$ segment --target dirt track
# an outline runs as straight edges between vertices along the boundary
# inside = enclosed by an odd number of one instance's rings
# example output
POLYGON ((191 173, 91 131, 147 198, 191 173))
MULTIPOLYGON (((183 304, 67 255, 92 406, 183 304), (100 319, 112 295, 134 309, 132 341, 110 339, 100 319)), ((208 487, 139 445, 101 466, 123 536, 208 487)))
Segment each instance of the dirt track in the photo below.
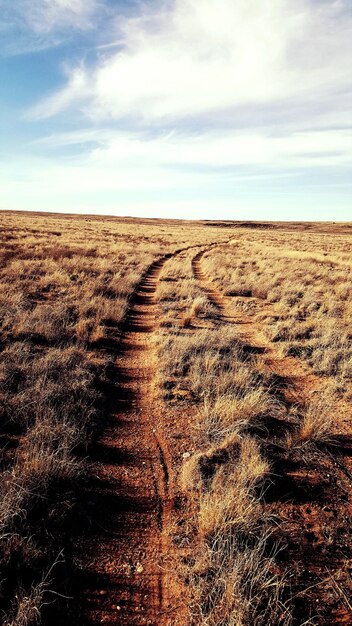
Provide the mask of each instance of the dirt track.
POLYGON ((142 277, 130 299, 119 340, 111 336, 112 351, 115 355, 110 387, 106 390, 108 423, 90 455, 95 477, 85 497, 88 501, 89 539, 83 538, 74 594, 78 601, 71 622, 89 626, 101 624, 172 626, 182 626, 187 623, 187 593, 178 576, 174 555, 175 548, 168 537, 174 498, 174 463, 167 444, 171 442, 174 457, 180 430, 188 430, 172 418, 168 423, 164 405, 160 407, 155 378, 157 367, 153 333, 157 326, 158 311, 155 294, 160 274, 165 263, 177 255, 197 246, 192 246, 164 256, 153 262, 142 277))
POLYGON ((172 471, 154 396, 155 355, 151 338, 156 321, 155 292, 160 271, 169 257, 165 256, 151 265, 133 295, 125 320, 114 373, 116 385, 110 398, 111 408, 111 423, 100 440, 92 460, 96 462, 97 484, 92 486, 92 505, 95 509, 94 527, 100 530, 94 533, 90 547, 81 564, 83 577, 89 583, 85 594, 81 619, 88 624, 105 624, 170 626, 182 623, 182 609, 180 605, 180 585, 171 565, 172 549, 167 547, 167 530, 172 502, 172 471))
MULTIPOLYGON (((167 420, 159 403, 155 376, 157 371, 156 354, 153 342, 153 333, 157 326, 158 311, 155 294, 161 270, 172 255, 167 255, 152 264, 143 277, 131 299, 116 357, 113 376, 114 384, 108 395, 110 421, 92 455, 97 479, 91 488, 92 524, 91 543, 82 560, 80 575, 82 586, 80 624, 90 626, 101 624, 127 626, 183 626, 187 625, 187 593, 176 572, 176 554, 168 534, 175 498, 174 451, 170 446, 173 424, 167 420)), ((268 495, 269 506, 286 519, 288 547, 287 558, 296 563, 297 583, 292 587, 298 594, 306 583, 316 586, 325 574, 319 564, 330 558, 331 573, 338 572, 342 562, 340 554, 323 556, 325 518, 321 518, 321 504, 305 495, 303 502, 287 504, 287 498, 302 496, 302 489, 311 491, 310 480, 317 481, 326 473, 337 476, 334 484, 342 485, 343 479, 328 456, 312 478, 305 467, 295 472, 286 467, 278 456, 275 468, 280 477, 268 495), (305 535, 312 537, 302 551, 302 527, 305 535)), ((303 365, 293 358, 278 359, 274 348, 264 337, 252 316, 234 313, 231 308, 231 298, 224 296, 203 270, 202 257, 212 245, 192 257, 193 275, 219 313, 218 321, 236 325, 239 337, 251 352, 259 356, 261 366, 275 377, 276 391, 287 403, 300 402, 321 382, 303 365)), ((346 508, 336 501, 329 504, 335 516, 346 514, 346 508)), ((345 613, 335 614, 335 624, 346 624, 345 613)), ((187 429, 188 424, 174 424, 174 434, 187 429)), ((267 430, 269 440, 279 425, 274 423, 267 430)), ((313 598, 305 598, 307 614, 313 598)), ((318 599, 324 601, 324 592, 318 599)))
MULTIPOLYGON (((350 519, 352 508, 351 494, 352 464, 352 441, 350 429, 350 411, 344 402, 338 402, 334 408, 334 413, 337 417, 331 446, 320 446, 312 456, 297 462, 290 462, 277 440, 278 435, 292 432, 290 421, 273 419, 271 424, 267 419, 263 426, 266 430, 259 433, 272 465, 273 483, 266 495, 267 508, 281 519, 279 541, 286 543, 286 548, 279 557, 283 562, 285 569, 289 563, 292 589, 295 595, 297 623, 301 624, 303 616, 314 619, 312 623, 326 626, 351 624, 351 605, 343 590, 343 581, 348 587, 349 580, 348 567, 351 562, 350 519)), ((326 381, 312 373, 308 366, 296 358, 279 356, 274 345, 266 339, 255 316, 236 312, 233 307, 233 298, 223 295, 203 269, 202 260, 208 248, 194 255, 192 263, 193 274, 210 301, 219 310, 219 318, 223 323, 236 325, 240 341, 256 359, 258 369, 270 375, 273 382, 272 393, 289 408, 304 409, 306 402, 315 394, 324 391, 326 381)), ((251 296, 251 300, 257 300, 259 309, 266 304, 251 296)))

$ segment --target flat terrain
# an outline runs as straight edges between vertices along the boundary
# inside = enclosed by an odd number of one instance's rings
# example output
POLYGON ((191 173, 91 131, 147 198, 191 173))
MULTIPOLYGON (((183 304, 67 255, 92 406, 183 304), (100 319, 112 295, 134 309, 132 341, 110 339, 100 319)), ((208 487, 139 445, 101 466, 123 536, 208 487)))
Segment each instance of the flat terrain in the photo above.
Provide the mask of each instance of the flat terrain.
POLYGON ((182 626, 352 624, 351 586, 351 451, 352 351, 351 224, 303 223, 191 222, 7 212, 1 214, 0 362, 1 512, 1 608, 7 626, 96 624, 182 626))

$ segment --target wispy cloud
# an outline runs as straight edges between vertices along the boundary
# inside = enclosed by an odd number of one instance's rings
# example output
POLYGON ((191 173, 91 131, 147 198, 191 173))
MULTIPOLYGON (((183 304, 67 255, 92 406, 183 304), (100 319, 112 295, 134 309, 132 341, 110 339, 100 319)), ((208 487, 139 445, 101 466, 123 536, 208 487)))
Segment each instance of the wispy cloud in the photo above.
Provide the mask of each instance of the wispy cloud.
POLYGON ((69 75, 68 82, 65 87, 54 94, 48 97, 42 102, 37 103, 36 105, 32 106, 30 110, 25 112, 24 119, 34 120, 38 120, 52 117, 59 113, 66 110, 73 102, 79 103, 84 101, 90 94, 90 86, 87 74, 82 67, 78 66, 72 71, 66 70, 69 75))
POLYGON ((35 32, 40 33, 48 33, 56 30, 70 28, 81 29, 83 30, 92 26, 92 18, 98 8, 98 4, 97 0, 23 0, 17 3, 17 8, 22 14, 29 27, 35 32))
MULTIPOLYGON (((171 124, 186 120, 195 121, 197 116, 219 119, 223 114, 236 116, 237 108, 254 105, 258 107, 278 103, 285 107, 292 106, 292 99, 300 106, 307 102, 311 109, 320 96, 326 101, 343 93, 349 80, 351 63, 351 37, 352 17, 347 11, 347 3, 342 0, 326 3, 318 3, 307 0, 269 0, 260 4, 255 0, 201 0, 177 0, 158 3, 147 9, 143 4, 139 16, 117 20, 116 29, 117 39, 122 46, 116 53, 104 55, 95 67, 86 70, 86 80, 82 77, 83 88, 89 115, 95 119, 115 119, 130 118, 141 123, 171 124)), ((49 108, 45 100, 36 106, 34 115, 46 117, 81 100, 81 95, 73 86, 70 77, 64 98, 62 92, 51 97, 49 108)))
POLYGON ((102 145, 92 153, 92 158, 101 155, 120 166, 127 161, 139 168, 139 160, 163 167, 207 167, 216 170, 223 167, 311 168, 351 164, 351 136, 345 130, 349 113, 346 107, 350 73, 352 16, 346 11, 346 2, 318 3, 307 0, 267 0, 264 4, 253 0, 201 0, 173 0, 149 7, 142 5, 138 16, 120 19, 115 29, 121 49, 105 53, 93 69, 75 68, 70 72, 67 87, 34 106, 28 114, 34 119, 48 118, 71 107, 79 107, 90 122, 106 125, 112 122, 124 128, 123 132, 101 135, 102 145))
POLYGON ((331 130, 327 133, 323 130, 313 130, 289 133, 284 135, 273 136, 265 131, 257 132, 243 131, 209 131, 193 135, 170 132, 149 137, 146 133, 123 131, 114 131, 110 129, 87 129, 78 131, 54 134, 36 141, 35 144, 48 149, 54 149, 77 145, 81 146, 88 145, 84 159, 86 164, 94 165, 103 170, 116 167, 120 172, 124 169, 138 170, 140 174, 147 164, 159 168, 173 168, 206 170, 210 176, 211 170, 217 175, 220 170, 245 166, 252 169, 252 174, 260 168, 266 168, 267 176, 271 169, 277 172, 292 168, 303 168, 352 166, 352 133, 345 130, 331 130))
MULTIPOLYGON (((217 206, 250 206, 268 207, 291 202, 294 217, 294 198, 302 198, 303 188, 312 190, 306 206, 327 207, 333 196, 321 191, 323 187, 338 194, 340 205, 346 212, 348 171, 352 160, 351 116, 352 14, 349 0, 216 0, 161 0, 157 2, 135 1, 128 17, 121 3, 98 0, 19 0, 15 8, 7 10, 7 18, 12 12, 29 41, 50 45, 83 30, 96 33, 89 39, 93 53, 88 63, 82 59, 66 67, 66 85, 30 106, 21 122, 39 130, 50 127, 50 133, 25 146, 32 159, 5 165, 7 198, 21 191, 23 202, 62 203, 67 209, 71 198, 78 210, 87 201, 99 206, 114 207, 113 197, 130 207, 159 207, 172 197, 171 207, 181 207, 189 217, 189 207, 207 207, 217 215, 217 206), (97 25, 104 15, 111 16, 104 37, 97 37, 97 25), (17 170, 24 172, 25 180, 18 181, 17 170)), ((6 19, 5 10, 0 26, 4 32, 6 19)), ((8 2, 0 0, 0 9, 8 2)))
POLYGON ((0 0, 0 30, 3 39, 2 54, 22 54, 27 52, 40 50, 57 45, 67 38, 72 37, 75 32, 89 30, 95 26, 94 17, 104 9, 101 0, 18 0, 10 3, 6 0, 0 0))

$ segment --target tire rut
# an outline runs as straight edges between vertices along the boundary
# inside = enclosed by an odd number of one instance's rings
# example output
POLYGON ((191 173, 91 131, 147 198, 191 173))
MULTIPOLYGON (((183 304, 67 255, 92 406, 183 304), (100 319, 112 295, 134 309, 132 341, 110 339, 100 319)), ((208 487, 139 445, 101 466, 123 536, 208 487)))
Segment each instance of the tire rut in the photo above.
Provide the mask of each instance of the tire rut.
MULTIPOLYGON (((274 515, 278 511, 284 522, 287 545, 285 559, 296 567, 299 580, 292 588, 298 599, 299 620, 306 614, 310 617, 319 604, 319 625, 327 626, 332 622, 337 625, 350 623, 351 614, 343 598, 336 601, 336 593, 325 587, 326 581, 343 575, 350 552, 340 538, 341 529, 332 519, 344 519, 351 514, 350 483, 352 472, 350 455, 351 445, 350 423, 340 423, 337 434, 333 433, 334 441, 333 447, 319 447, 314 458, 313 464, 309 466, 309 458, 292 470, 284 454, 274 458, 274 469, 275 480, 267 495, 269 510, 273 507, 274 515), (325 534, 331 524, 330 532, 335 534, 336 549, 327 543, 325 534), (311 596, 305 591, 305 587, 314 590, 311 596), (327 617, 322 615, 329 605, 327 617), (320 457, 317 463, 318 450, 320 457)), ((311 394, 323 391, 326 383, 312 372, 305 364, 291 357, 278 356, 275 349, 263 334, 255 318, 230 311, 232 299, 222 294, 202 269, 202 258, 210 247, 195 255, 192 261, 193 274, 212 304, 218 309, 220 322, 236 325, 239 339, 248 353, 256 355, 256 365, 273 378, 276 396, 289 407, 300 407, 304 413, 305 403, 311 399, 311 394)), ((272 431, 269 428, 263 445, 270 450, 277 435, 277 420, 272 431)), ((338 402, 331 408, 336 416, 349 414, 343 402, 338 402)))
MULTIPOLYGON (((219 311, 219 312, 224 313, 226 304, 223 296, 213 287, 205 274, 202 269, 201 261, 206 250, 202 250, 192 258, 192 268, 195 279, 199 281, 202 285, 203 290, 206 294, 209 300, 219 311)), ((207 251, 210 249, 208 247, 207 251)))
MULTIPOLYGON (((75 601, 64 621, 65 626, 96 626, 100 624, 127 626, 184 626, 187 612, 184 589, 177 575, 175 548, 171 543, 167 532, 173 517, 173 487, 174 481, 171 455, 168 449, 168 440, 164 434, 163 411, 157 400, 155 374, 157 370, 156 353, 152 340, 153 333, 157 326, 156 289, 161 271, 166 262, 181 253, 201 247, 197 244, 178 249, 155 260, 146 270, 129 299, 127 311, 120 327, 121 333, 119 341, 112 339, 115 358, 104 393, 106 400, 106 419, 101 436, 91 451, 92 479, 83 496, 85 511, 83 525, 86 531, 82 537, 80 553, 76 558, 75 578, 72 589, 75 601)), ((209 246, 227 244, 227 240, 209 246)))
POLYGON ((167 448, 154 399, 154 378, 157 366, 151 337, 156 325, 156 307, 155 292, 162 266, 174 255, 168 254, 151 264, 131 297, 123 324, 119 350, 114 367, 113 384, 109 394, 109 410, 110 422, 99 442, 100 454, 95 466, 95 479, 91 489, 91 542, 88 548, 86 540, 79 575, 82 585, 83 603, 79 623, 95 625, 102 624, 169 626, 183 623, 173 613, 172 607, 179 602, 181 593, 176 575, 164 574, 163 557, 168 551, 168 540, 165 526, 169 523, 172 509, 171 470, 167 448))

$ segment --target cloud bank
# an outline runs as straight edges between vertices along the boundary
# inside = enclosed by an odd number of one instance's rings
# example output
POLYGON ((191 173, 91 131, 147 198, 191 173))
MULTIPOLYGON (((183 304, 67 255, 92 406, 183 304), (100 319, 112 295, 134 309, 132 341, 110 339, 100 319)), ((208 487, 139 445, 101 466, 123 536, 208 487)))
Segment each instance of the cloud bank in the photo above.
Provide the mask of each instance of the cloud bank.
POLYGON ((306 0, 270 0, 260 3, 255 0, 176 0, 142 8, 138 16, 116 20, 115 29, 120 48, 118 52, 101 57, 95 67, 84 70, 80 73, 81 93, 76 88, 77 68, 73 68, 67 85, 64 90, 38 104, 33 110, 33 117, 42 118, 55 114, 80 101, 83 94, 86 99, 85 114, 94 119, 120 119, 129 118, 142 124, 158 123, 173 124, 188 120, 194 124, 198 118, 218 122, 221 114, 229 118, 232 114, 236 123, 236 112, 240 107, 280 105, 290 108, 293 99, 297 105, 312 107, 322 98, 326 106, 332 100, 343 108, 343 98, 346 94, 346 84, 350 84, 352 17, 345 2, 313 2, 306 0))
MULTIPOLYGON (((153 191, 153 199, 168 192, 176 205, 195 204, 198 189, 199 199, 216 207, 215 196, 227 206, 253 194, 267 206, 281 197, 303 196, 298 188, 314 190, 314 206, 319 206, 320 188, 328 186, 335 190, 344 208, 352 158, 351 116, 352 14, 349 0, 216 0, 163 0, 159 2, 136 2, 133 14, 125 15, 121 8, 113 10, 111 1, 93 0, 19 0, 16 11, 17 18, 36 39, 68 37, 75 31, 90 32, 93 55, 87 60, 66 64, 66 85, 33 104, 23 118, 34 127, 51 124, 52 132, 38 137, 32 144, 32 150, 41 160, 36 162, 59 195, 64 181, 66 198, 85 186, 92 194, 110 192, 108 203, 128 197, 131 205, 146 206, 148 194, 153 191), (103 29, 97 26, 106 15, 103 29)), ((39 185, 34 166, 30 168, 34 190, 39 185)))

